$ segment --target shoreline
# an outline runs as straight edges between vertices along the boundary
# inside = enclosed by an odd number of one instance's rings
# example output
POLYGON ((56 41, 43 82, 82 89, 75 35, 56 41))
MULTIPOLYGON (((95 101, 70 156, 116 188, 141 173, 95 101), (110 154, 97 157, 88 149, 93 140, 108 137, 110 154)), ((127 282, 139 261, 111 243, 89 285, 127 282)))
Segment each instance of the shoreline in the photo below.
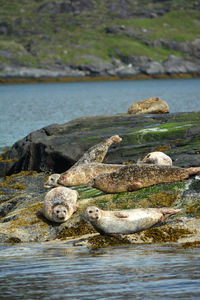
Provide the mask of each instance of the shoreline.
POLYGON ((59 83, 74 82, 85 82, 106 81, 116 81, 121 80, 119 81, 128 80, 142 80, 163 79, 182 79, 199 78, 200 76, 199 74, 195 73, 189 74, 191 73, 179 73, 175 74, 168 74, 152 75, 142 74, 138 75, 122 76, 85 76, 75 77, 71 76, 67 77, 42 77, 36 78, 32 77, 20 77, 6 78, 0 77, 0 84, 20 84, 25 83, 23 84, 30 83, 54 83, 61 82, 59 83))

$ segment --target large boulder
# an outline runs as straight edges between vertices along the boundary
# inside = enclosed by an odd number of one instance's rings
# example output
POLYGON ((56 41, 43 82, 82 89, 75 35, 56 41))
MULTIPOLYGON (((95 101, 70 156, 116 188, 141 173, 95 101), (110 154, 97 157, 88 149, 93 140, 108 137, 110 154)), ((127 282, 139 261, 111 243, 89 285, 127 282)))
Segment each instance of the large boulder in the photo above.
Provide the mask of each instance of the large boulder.
POLYGON ((169 109, 168 104, 164 101, 157 97, 153 97, 137 102, 135 102, 129 106, 128 113, 131 114, 154 114, 169 113, 169 109))
POLYGON ((200 112, 192 112, 186 113, 142 115, 120 114, 103 116, 87 117, 80 118, 61 125, 55 124, 46 127, 31 133, 27 136, 14 144, 10 150, 0 156, 0 171, 2 176, 7 175, 25 170, 30 170, 60 173, 65 171, 75 163, 83 154, 87 150, 94 145, 111 136, 117 134, 122 137, 122 143, 111 146, 104 160, 105 163, 118 163, 135 162, 154 150, 164 152, 171 157, 175 165, 184 167, 195 166, 200 166, 199 140, 200 140, 200 112))

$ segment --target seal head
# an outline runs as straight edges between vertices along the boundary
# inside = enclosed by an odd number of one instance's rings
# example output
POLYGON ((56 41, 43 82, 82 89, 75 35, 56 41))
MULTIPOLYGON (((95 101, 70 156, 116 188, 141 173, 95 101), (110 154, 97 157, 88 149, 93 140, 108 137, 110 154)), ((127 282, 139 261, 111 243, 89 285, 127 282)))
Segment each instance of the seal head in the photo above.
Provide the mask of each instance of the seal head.
POLYGON ((58 181, 59 177, 60 179, 60 174, 55 173, 55 174, 50 175, 44 185, 45 188, 50 188, 54 187, 59 186, 58 181))
POLYGON ((44 199, 44 202, 42 211, 45 217, 50 220, 55 222, 60 223, 64 222, 69 219, 72 215, 78 208, 77 199, 79 196, 77 191, 64 187, 56 187, 47 192, 44 199))
POLYGON ((67 219, 68 221, 69 207, 67 207, 67 205, 58 204, 53 207, 52 214, 52 221, 59 223, 65 222, 67 219))

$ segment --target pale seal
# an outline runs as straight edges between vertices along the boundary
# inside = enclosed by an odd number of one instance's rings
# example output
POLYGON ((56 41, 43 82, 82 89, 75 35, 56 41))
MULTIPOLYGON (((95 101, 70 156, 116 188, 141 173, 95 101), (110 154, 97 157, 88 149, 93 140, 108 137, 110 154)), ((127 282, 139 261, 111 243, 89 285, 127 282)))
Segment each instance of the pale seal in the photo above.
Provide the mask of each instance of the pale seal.
POLYGON ((117 171, 107 174, 102 174, 97 176, 90 182, 90 186, 91 186, 105 192, 110 193, 116 193, 130 191, 134 191, 144 187, 146 187, 161 183, 173 182, 185 180, 190 176, 200 174, 200 167, 184 168, 177 167, 173 166, 159 165, 147 164, 127 165, 121 168, 117 171))
POLYGON ((114 144, 121 142, 123 140, 117 135, 115 135, 88 149, 83 155, 72 167, 62 174, 60 181, 59 179, 61 174, 54 174, 50 175, 44 185, 44 187, 49 188, 57 186, 60 184, 67 186, 72 186, 81 184, 82 185, 86 184, 94 177, 102 173, 104 173, 103 169, 105 170, 109 170, 113 171, 117 169, 112 164, 111 167, 105 165, 101 167, 97 163, 101 163, 104 159, 109 147, 114 144), (89 164, 93 163, 95 164, 87 167, 82 166, 82 165, 89 164), (81 176, 82 180, 77 177, 81 176), (71 179, 67 179, 67 175, 71 179), (77 184, 78 180, 81 183, 77 184), (95 173, 95 176, 91 175, 95 173), (102 172, 97 172, 100 171, 102 170, 102 172), (77 167, 81 165, 81 167, 77 167), (77 171, 77 176, 76 174, 77 171))
MULTIPOLYGON (((59 178, 57 180, 57 184, 63 185, 66 186, 71 186, 86 185, 94 178, 100 174, 108 173, 119 170, 123 165, 117 164, 113 164, 93 163, 90 163, 86 164, 78 165, 70 169, 64 173, 60 174, 59 178)), ((51 179, 54 180, 54 178, 51 179)))
POLYGON ((44 202, 42 210, 43 215, 48 219, 55 222, 60 223, 64 222, 69 219, 76 210, 77 210, 78 206, 77 204, 78 192, 65 187, 56 187, 51 190, 45 195, 44 202))
POLYGON ((125 210, 117 211, 106 211, 102 210, 95 206, 91 206, 86 209, 85 213, 85 217, 93 226, 96 230, 102 234, 112 235, 113 234, 132 234, 137 232, 142 231, 153 226, 158 223, 163 222, 167 218, 172 215, 178 213, 182 209, 164 208, 142 208, 125 210))
POLYGON ((58 181, 58 180, 60 176, 60 174, 56 173, 51 175, 50 175, 44 185, 45 188, 50 188, 54 187, 59 186, 58 181))
POLYGON ((156 152, 151 152, 146 155, 143 159, 138 161, 139 165, 141 163, 153 164, 162 165, 172 165, 172 160, 169 156, 164 153, 159 151, 154 151, 156 152))

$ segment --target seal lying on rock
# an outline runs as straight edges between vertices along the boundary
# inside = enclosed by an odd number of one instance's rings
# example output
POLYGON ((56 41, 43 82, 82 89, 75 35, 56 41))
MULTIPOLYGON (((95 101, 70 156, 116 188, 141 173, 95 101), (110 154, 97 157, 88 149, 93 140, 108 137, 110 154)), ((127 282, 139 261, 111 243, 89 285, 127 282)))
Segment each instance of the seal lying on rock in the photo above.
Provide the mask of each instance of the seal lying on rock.
POLYGON ((72 168, 78 165, 83 164, 95 162, 101 163, 104 159, 109 147, 113 144, 119 143, 123 140, 118 135, 114 135, 98 144, 95 145, 87 150, 83 155, 72 167, 72 168))
POLYGON ((129 191, 133 191, 156 184, 163 183, 181 181, 188 178, 192 175, 200 174, 200 167, 184 168, 177 167, 173 166, 157 165, 149 164, 141 164, 137 165, 127 165, 121 168, 117 171, 107 174, 103 174, 99 175, 92 180, 89 185, 93 187, 108 193, 116 193, 129 191))
POLYGON ((159 151, 154 151, 156 152, 151 152, 146 155, 143 159, 138 161, 138 164, 143 163, 151 164, 164 165, 172 165, 172 160, 169 156, 164 153, 159 151))
POLYGON ((90 163, 86 164, 78 165, 61 174, 58 179, 57 182, 58 184, 66 186, 71 186, 84 185, 88 184, 91 180, 100 174, 111 173, 111 172, 119 170, 123 165, 117 164, 113 164, 93 163, 90 163))
POLYGON ((76 202, 78 197, 79 197, 78 192, 65 187, 56 187, 48 192, 45 196, 42 212, 46 218, 50 220, 55 222, 60 223, 64 222, 69 219, 76 210, 77 210, 78 206, 76 202))
POLYGON ((86 209, 85 216, 87 220, 91 223, 96 230, 102 234, 112 235, 113 234, 132 234, 146 229, 151 227, 156 224, 163 221, 170 216, 179 212, 182 209, 164 208, 142 208, 126 210, 116 211, 104 211, 95 206, 91 206, 86 209))
POLYGON ((61 174, 53 174, 49 176, 44 186, 44 187, 49 188, 61 185, 69 186, 82 185, 86 184, 93 178, 98 175, 102 173, 107 173, 104 171, 111 172, 119 168, 112 165, 104 165, 100 166, 100 164, 104 159, 109 147, 113 144, 121 142, 123 140, 118 135, 114 135, 100 143, 88 149, 78 161, 69 169, 65 172, 61 174), (89 166, 84 166, 89 164, 94 163, 89 166), (60 175, 62 175, 61 177, 60 179, 60 175), (77 177, 80 176, 80 178, 77 177))
POLYGON ((60 174, 56 173, 51 175, 50 175, 44 185, 45 188, 50 188, 59 186, 58 181, 59 177, 60 179, 60 174))

